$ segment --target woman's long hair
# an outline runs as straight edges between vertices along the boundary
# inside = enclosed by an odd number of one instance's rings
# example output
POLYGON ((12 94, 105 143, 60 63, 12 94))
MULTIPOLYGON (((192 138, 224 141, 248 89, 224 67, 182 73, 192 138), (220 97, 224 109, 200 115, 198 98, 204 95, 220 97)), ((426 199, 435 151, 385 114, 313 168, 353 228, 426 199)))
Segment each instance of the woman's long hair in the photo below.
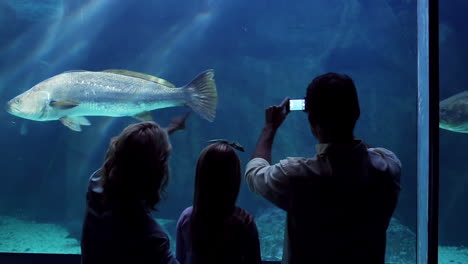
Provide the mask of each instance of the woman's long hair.
POLYGON ((172 148, 166 131, 157 124, 153 122, 142 122, 130 125, 123 130, 121 134, 111 140, 102 169, 104 180, 103 187, 104 199, 110 203, 123 204, 143 201, 148 208, 155 209, 156 205, 161 199, 169 180, 168 163, 168 158, 172 148))
POLYGON ((223 246, 218 242, 222 235, 224 220, 232 214, 240 190, 241 174, 240 161, 234 149, 229 145, 225 143, 215 143, 207 147, 202 151, 198 160, 196 171, 193 210, 190 223, 191 223, 192 248, 196 259, 195 263, 209 264, 218 261, 222 261, 222 250, 216 250, 216 246, 223 246))

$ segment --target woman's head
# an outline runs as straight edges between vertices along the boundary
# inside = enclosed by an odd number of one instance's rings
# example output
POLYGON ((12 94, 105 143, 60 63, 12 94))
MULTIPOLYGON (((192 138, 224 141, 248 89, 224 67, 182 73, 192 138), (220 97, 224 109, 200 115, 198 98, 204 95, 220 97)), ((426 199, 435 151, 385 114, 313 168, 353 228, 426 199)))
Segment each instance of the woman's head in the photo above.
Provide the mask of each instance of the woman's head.
POLYGON ((201 211, 206 208, 208 210, 223 214, 228 214, 234 208, 240 188, 241 176, 241 172, 240 161, 234 149, 228 143, 213 143, 207 147, 202 151, 198 160, 195 179, 194 208, 201 211))
POLYGON ((103 167, 104 183, 104 194, 108 200, 122 202, 137 200, 144 201, 150 208, 154 208, 160 200, 168 182, 169 177, 168 168, 168 158, 172 148, 166 131, 157 124, 153 122, 144 122, 130 125, 123 130, 121 134, 111 140, 103 167))

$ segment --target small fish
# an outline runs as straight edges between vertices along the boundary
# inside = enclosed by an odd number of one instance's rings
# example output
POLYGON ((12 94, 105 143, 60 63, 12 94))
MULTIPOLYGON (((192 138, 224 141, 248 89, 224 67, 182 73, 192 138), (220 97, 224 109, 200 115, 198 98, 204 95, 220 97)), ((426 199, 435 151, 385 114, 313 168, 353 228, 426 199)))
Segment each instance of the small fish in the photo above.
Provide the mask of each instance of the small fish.
POLYGON ((440 128, 455 132, 464 133, 468 133, 468 91, 464 91, 448 98, 440 102, 439 107, 440 118, 439 123, 440 128))
POLYGON ((109 116, 114 117, 133 116, 141 120, 152 120, 150 111, 162 108, 187 105, 204 118, 210 121, 214 120, 218 100, 213 69, 202 72, 187 85, 177 88, 172 83, 157 77, 141 73, 123 70, 107 70, 102 72, 82 71, 72 71, 59 74, 41 82, 25 92, 8 101, 6 109, 10 114, 30 120, 39 121, 59 120, 66 126, 75 131, 81 131, 81 126, 91 124, 85 116, 109 116))

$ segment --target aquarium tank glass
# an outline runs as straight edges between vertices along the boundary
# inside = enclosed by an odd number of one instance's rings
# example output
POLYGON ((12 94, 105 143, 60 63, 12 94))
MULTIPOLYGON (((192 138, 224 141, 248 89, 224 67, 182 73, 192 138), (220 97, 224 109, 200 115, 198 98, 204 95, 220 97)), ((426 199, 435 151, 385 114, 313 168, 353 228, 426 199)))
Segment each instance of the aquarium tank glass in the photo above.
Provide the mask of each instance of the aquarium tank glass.
MULTIPOLYGON (((50 77, 69 71, 85 70, 97 72, 112 69, 133 71, 163 78, 166 84, 182 87, 203 71, 213 69, 218 95, 218 101, 215 118, 194 112, 188 118, 185 129, 171 136, 173 151, 169 161, 171 177, 166 196, 153 214, 170 236, 173 250, 175 243, 175 226, 181 212, 192 204, 196 161, 201 151, 211 140, 220 138, 238 142, 246 151, 238 152, 243 168, 251 156, 263 125, 265 108, 280 103, 284 97, 303 98, 307 86, 315 76, 329 72, 345 73, 353 78, 358 90, 361 107, 361 116, 354 133, 372 146, 386 147, 396 153, 403 164, 400 199, 387 233, 386 262, 391 263, 416 263, 416 169, 417 83, 416 0, 322 0, 314 1, 254 0, 178 0, 164 1, 150 0, 128 1, 102 0, 1 0, 0 5, 0 100, 5 106, 13 98, 50 77)), ((89 116, 84 119, 43 120, 46 112, 40 109, 34 120, 11 114, 11 108, 4 107, 0 114, 0 163, 0 253, 31 253, 80 254, 80 237, 85 208, 85 196, 90 175, 101 166, 110 140, 128 125, 139 121, 132 117, 89 116)), ((464 206, 468 199, 468 169, 464 153, 468 145, 468 138, 465 134, 443 129, 441 133, 440 248, 440 263, 468 263, 468 216, 464 206)), ((440 45, 441 49, 441 99, 465 91, 468 75, 463 72, 466 55, 466 28, 463 17, 468 5, 464 0, 441 1, 440 45)), ((259 232, 263 260, 281 260, 286 213, 250 191, 243 180, 238 205, 254 215, 259 232)), ((276 136, 272 154, 274 163, 288 156, 313 157, 317 140, 311 134, 306 115, 299 111, 290 114, 276 136)), ((152 118, 164 127, 175 117, 191 111, 190 105, 185 106, 167 106, 151 112, 152 118)), ((76 101, 57 101, 47 98, 54 107, 61 109, 73 108, 76 101)))
POLYGON ((440 1, 439 45, 440 53, 440 128, 440 171, 439 226, 439 263, 449 260, 453 263, 468 263, 468 211, 466 210, 468 201, 468 167, 465 150, 468 146, 467 136, 468 130, 467 107, 468 98, 467 87, 468 77, 465 70, 464 64, 468 58, 468 52, 466 48, 468 44, 467 31, 464 14, 468 9, 468 1, 440 1))

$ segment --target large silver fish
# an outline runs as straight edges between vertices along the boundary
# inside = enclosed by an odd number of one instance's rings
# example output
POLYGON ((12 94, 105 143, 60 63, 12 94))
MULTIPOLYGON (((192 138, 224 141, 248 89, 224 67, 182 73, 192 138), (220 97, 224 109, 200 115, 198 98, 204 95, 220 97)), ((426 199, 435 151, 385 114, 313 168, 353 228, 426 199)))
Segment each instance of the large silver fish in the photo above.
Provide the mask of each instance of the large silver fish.
POLYGON ((440 102, 439 107, 440 117, 439 126, 440 128, 448 130, 455 132, 464 133, 468 133, 468 91, 464 91, 448 98, 440 102))
POLYGON ((187 105, 207 120, 212 121, 215 116, 217 101, 217 93, 213 70, 208 70, 200 74, 187 85, 177 88, 169 82, 154 76, 141 73, 122 70, 109 70, 101 72, 81 71, 66 72, 52 77, 36 85, 27 91, 15 97, 7 103, 7 110, 10 114, 27 119, 38 121, 60 120, 66 126, 75 131, 81 131, 81 125, 91 125, 85 116, 110 116, 114 117, 129 116, 134 116, 142 120, 150 120, 149 111, 162 108, 187 105))

